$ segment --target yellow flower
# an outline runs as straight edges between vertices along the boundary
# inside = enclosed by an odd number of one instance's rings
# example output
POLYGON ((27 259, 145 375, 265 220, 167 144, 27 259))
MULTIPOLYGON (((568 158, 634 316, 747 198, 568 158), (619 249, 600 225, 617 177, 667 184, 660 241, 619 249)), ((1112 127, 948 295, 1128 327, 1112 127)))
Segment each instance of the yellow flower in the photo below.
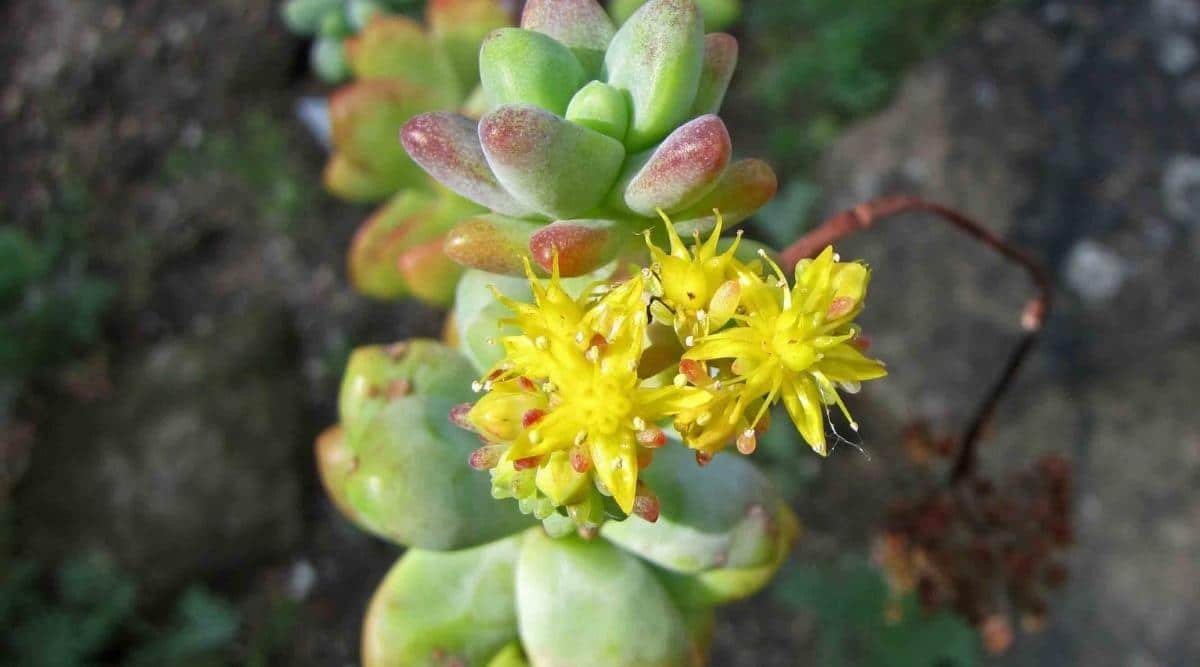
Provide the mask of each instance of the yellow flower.
MULTIPOLYGON (((556 266, 548 286, 541 285, 526 263, 535 302, 520 303, 497 293, 497 298, 515 312, 511 321, 522 333, 502 339, 505 356, 477 388, 488 392, 466 413, 466 421, 491 444, 478 451, 472 463, 493 469, 493 477, 511 485, 513 497, 548 499, 551 507, 587 504, 592 485, 581 483, 581 475, 603 494, 612 496, 623 513, 632 513, 638 492, 639 461, 648 463, 648 451, 667 442, 657 422, 708 401, 707 393, 695 387, 652 387, 639 378, 638 369, 646 338, 647 321, 645 280, 640 273, 614 287, 596 286, 576 300, 562 290, 556 266)), ((535 513, 544 513, 547 505, 530 502, 535 513)))
POLYGON ((734 256, 741 239, 740 231, 725 252, 717 253, 724 218, 715 210, 716 225, 708 240, 702 243, 697 232, 694 246, 690 251, 679 236, 673 222, 660 210, 669 237, 670 253, 652 243, 649 231, 645 232, 646 243, 651 253, 654 298, 650 309, 655 320, 674 328, 681 342, 719 329, 727 323, 737 307, 739 296, 739 286, 736 270, 743 267, 734 256))
POLYGON ((759 425, 770 405, 781 399, 803 438, 822 456, 828 452, 824 428, 828 405, 837 405, 856 430, 856 426, 838 392, 838 387, 854 392, 862 381, 883 377, 887 374, 881 362, 865 357, 854 345, 859 330, 852 322, 862 308, 870 273, 864 264, 840 262, 830 246, 814 260, 804 260, 797 265, 795 286, 790 289, 781 269, 767 258, 778 280, 764 279, 746 268, 739 269, 740 309, 732 318, 736 325, 705 336, 684 354, 684 359, 708 363, 728 363, 731 376, 723 382, 724 389, 737 395, 731 405, 709 419, 723 418, 728 425, 759 425), (751 418, 747 410, 757 410, 751 418))

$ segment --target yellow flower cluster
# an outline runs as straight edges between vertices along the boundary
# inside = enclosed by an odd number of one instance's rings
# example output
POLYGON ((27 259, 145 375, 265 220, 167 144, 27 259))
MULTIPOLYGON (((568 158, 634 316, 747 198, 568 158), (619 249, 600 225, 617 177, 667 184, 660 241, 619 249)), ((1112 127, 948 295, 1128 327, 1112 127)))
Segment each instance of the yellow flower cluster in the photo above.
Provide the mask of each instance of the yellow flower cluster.
POLYGON ((863 355, 857 346, 859 330, 852 322, 862 308, 870 272, 862 263, 841 263, 831 248, 797 265, 793 286, 766 253, 746 263, 737 258, 740 234, 722 249, 720 214, 711 237, 688 248, 664 215, 670 248, 663 250, 646 237, 652 263, 615 284, 597 284, 574 298, 562 288, 556 266, 547 285, 537 279, 526 262, 534 303, 520 303, 496 292, 496 297, 515 313, 510 321, 521 333, 502 338, 504 357, 475 388, 485 395, 454 415, 457 422, 478 432, 485 444, 472 455, 472 466, 492 470, 493 496, 518 498, 523 510, 544 519, 561 507, 579 526, 598 526, 608 516, 638 515, 652 521, 658 516, 657 498, 638 481, 640 469, 650 464, 654 450, 668 443, 664 426, 670 425, 702 464, 731 443, 745 454, 753 451, 772 404, 782 401, 803 438, 821 455, 828 453, 824 426, 829 405, 849 416, 838 390, 856 391, 860 382, 885 376, 882 364, 863 355))

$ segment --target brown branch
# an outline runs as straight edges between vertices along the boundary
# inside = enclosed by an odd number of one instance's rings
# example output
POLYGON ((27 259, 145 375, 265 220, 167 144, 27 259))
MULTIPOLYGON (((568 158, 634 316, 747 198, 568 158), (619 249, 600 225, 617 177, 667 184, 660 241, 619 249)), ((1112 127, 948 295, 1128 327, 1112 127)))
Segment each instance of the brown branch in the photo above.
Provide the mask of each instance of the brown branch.
POLYGON ((921 211, 930 213, 989 248, 1007 260, 1024 268, 1038 293, 1026 303, 1021 319, 1021 326, 1026 332, 1011 355, 1003 371, 977 408, 962 437, 958 455, 951 472, 950 481, 954 483, 971 476, 977 462, 977 446, 1000 401, 1009 389, 1034 346, 1051 305, 1052 290, 1050 280, 1040 262, 995 234, 968 216, 947 207, 912 196, 900 195, 875 199, 833 216, 782 251, 781 256, 787 266, 793 265, 801 259, 814 257, 825 248, 855 233, 869 229, 877 222, 909 212, 921 211))

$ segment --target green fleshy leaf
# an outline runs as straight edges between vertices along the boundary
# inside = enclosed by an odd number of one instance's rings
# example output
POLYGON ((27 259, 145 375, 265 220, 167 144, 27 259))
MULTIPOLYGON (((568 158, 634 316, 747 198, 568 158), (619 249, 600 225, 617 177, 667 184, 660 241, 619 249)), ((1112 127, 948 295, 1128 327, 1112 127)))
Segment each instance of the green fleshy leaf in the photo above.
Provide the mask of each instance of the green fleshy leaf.
POLYGON ((585 86, 572 98, 565 115, 566 120, 599 132, 618 141, 623 141, 628 130, 630 113, 629 103, 624 93, 600 81, 592 81, 585 86))
POLYGON ((529 525, 510 503, 496 502, 491 496, 488 476, 468 467, 469 454, 480 445, 476 436, 449 423, 448 415, 453 406, 471 399, 470 385, 476 376, 468 361, 455 352, 433 341, 412 341, 392 347, 361 349, 353 355, 344 382, 340 401, 347 441, 355 462, 354 471, 345 477, 345 500, 371 532, 395 542, 426 549, 457 549, 501 538, 529 525))
POLYGON ((681 446, 671 446, 659 451, 652 466, 642 473, 644 481, 657 494, 662 508, 657 523, 649 523, 635 516, 623 522, 607 522, 602 529, 603 537, 665 569, 684 575, 673 579, 680 595, 698 605, 721 603, 751 595, 765 585, 786 557, 798 532, 797 520, 766 477, 745 460, 732 454, 719 454, 705 467, 698 466, 691 451, 681 446))
POLYGON ((493 110, 482 118, 479 125, 479 135, 487 160, 498 180, 519 201, 557 220, 583 217, 601 202, 616 181, 625 153, 621 143, 605 135, 567 121, 541 108, 529 105, 505 105, 493 110))
POLYGON ((289 30, 297 34, 308 36, 316 34, 326 14, 340 9, 343 0, 290 0, 282 6, 281 15, 289 30))
POLYGON ((513 643, 501 650, 487 665, 487 667, 529 667, 519 643, 513 643))
MULTIPOLYGON (((467 550, 448 553, 413 549, 406 553, 387 575, 372 599, 363 627, 362 656, 364 667, 443 667, 450 664, 483 665, 516 640, 517 632, 514 574, 520 539, 515 537, 467 550)), ((510 660, 507 665, 521 665, 510 660)))
POLYGON ((342 168, 342 172, 348 172, 354 178, 336 179, 331 167, 326 170, 326 183, 336 194, 376 192, 391 194, 405 187, 427 187, 430 179, 406 154, 399 140, 400 130, 411 117, 441 106, 445 101, 440 92, 412 86, 393 79, 361 80, 342 88, 330 98, 330 118, 335 160, 341 159, 354 169, 342 168), (355 184, 355 188, 342 188, 342 180, 355 184))
POLYGON ((704 49, 704 34, 700 14, 691 0, 652 0, 634 14, 620 29, 613 39, 605 58, 608 84, 629 92, 632 102, 632 113, 630 129, 625 142, 630 151, 642 150, 659 141, 687 117, 696 97, 702 69, 704 49))
POLYGON ((533 530, 525 535, 517 567, 517 600, 522 642, 533 665, 584 667, 685 667, 693 664, 700 651, 691 638, 688 628, 667 592, 643 562, 603 540, 586 541, 574 536, 555 540, 533 530))
POLYGON ((488 34, 497 29, 511 24, 512 19, 504 3, 493 0, 436 0, 427 4, 426 23, 437 42, 450 59, 458 74, 458 79, 465 89, 470 89, 479 83, 479 59, 480 45, 488 34))
POLYGON ((481 211, 481 207, 444 191, 436 195, 416 190, 406 190, 397 195, 368 219, 355 234, 348 253, 349 272, 352 284, 363 294, 380 300, 394 300, 413 293, 428 302, 448 303, 459 273, 442 251, 442 237, 461 218, 481 211))
POLYGON ((360 79, 388 78, 398 80, 412 88, 427 91, 429 103, 437 108, 452 108, 458 105, 465 96, 465 91, 449 59, 418 23, 405 16, 375 16, 365 29, 345 43, 346 56, 354 75, 360 79))
POLYGON ((594 77, 600 72, 605 51, 615 32, 615 28, 609 17, 595 0, 527 0, 522 17, 522 28, 543 33, 570 48, 582 64, 588 77, 594 77))
POLYGON ((339 83, 346 80, 351 74, 350 68, 346 58, 343 44, 341 38, 334 38, 320 37, 313 42, 310 53, 310 64, 318 77, 327 83, 339 83))
POLYGON ((567 47, 543 33, 517 28, 503 28, 492 33, 484 42, 480 51, 479 67, 482 86, 492 107, 510 104, 532 104, 559 116, 564 114, 572 97, 586 80, 583 66, 567 47))

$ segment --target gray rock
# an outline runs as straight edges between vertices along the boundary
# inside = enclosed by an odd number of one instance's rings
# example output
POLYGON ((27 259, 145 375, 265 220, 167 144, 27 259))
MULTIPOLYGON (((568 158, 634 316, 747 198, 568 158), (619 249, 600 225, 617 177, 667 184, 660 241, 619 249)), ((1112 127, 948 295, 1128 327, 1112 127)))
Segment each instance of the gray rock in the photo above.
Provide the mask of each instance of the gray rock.
POLYGON ((1165 207, 1169 215, 1179 221, 1200 226, 1200 155, 1176 155, 1167 163, 1162 180, 1162 193, 1165 207))
POLYGON ((1200 56, 1194 43, 1185 34, 1172 33, 1163 38, 1158 51, 1159 63, 1166 72, 1175 76, 1180 76, 1188 72, 1196 63, 1200 56))
POLYGON ((1080 298, 1090 305, 1099 305, 1116 295, 1125 279, 1129 270, 1125 261, 1118 255, 1101 244, 1085 238, 1077 243, 1071 250, 1066 260, 1064 271, 1065 282, 1080 298))
MULTIPOLYGON (((834 146, 823 165, 824 212, 831 214, 868 197, 897 192, 917 193, 970 213, 994 231, 1022 245, 1046 262, 1061 288, 1041 345, 996 417, 982 453, 984 470, 997 474, 1026 465, 1041 453, 1062 452, 1075 462, 1079 496, 1077 546, 1071 554, 1072 579, 1065 594, 1051 600, 1049 630, 1023 639, 999 664, 1133 664, 1148 655, 1165 665, 1200 662, 1200 453, 1200 415, 1195 408, 1195 386, 1200 374, 1200 231, 1196 226, 1199 136, 1194 114, 1175 104, 1183 82, 1163 72, 1130 67, 1129 52, 1114 45, 1155 42, 1152 13, 1170 3, 1121 3, 1091 0, 1070 4, 1088 22, 1056 23, 1053 35, 1038 27, 1037 13, 999 15, 958 47, 912 74, 890 108, 854 129, 834 146)), ((864 387, 862 423, 876 455, 870 467, 902 470, 898 425, 920 416, 947 430, 961 427, 1017 340, 1019 307, 1032 291, 1022 272, 924 215, 888 221, 839 245, 842 256, 867 258, 876 272, 863 320, 875 353, 889 363, 891 377, 864 387)), ((836 503, 840 514, 854 514, 852 497, 836 503)), ((834 461, 830 475, 848 472, 834 461)))

